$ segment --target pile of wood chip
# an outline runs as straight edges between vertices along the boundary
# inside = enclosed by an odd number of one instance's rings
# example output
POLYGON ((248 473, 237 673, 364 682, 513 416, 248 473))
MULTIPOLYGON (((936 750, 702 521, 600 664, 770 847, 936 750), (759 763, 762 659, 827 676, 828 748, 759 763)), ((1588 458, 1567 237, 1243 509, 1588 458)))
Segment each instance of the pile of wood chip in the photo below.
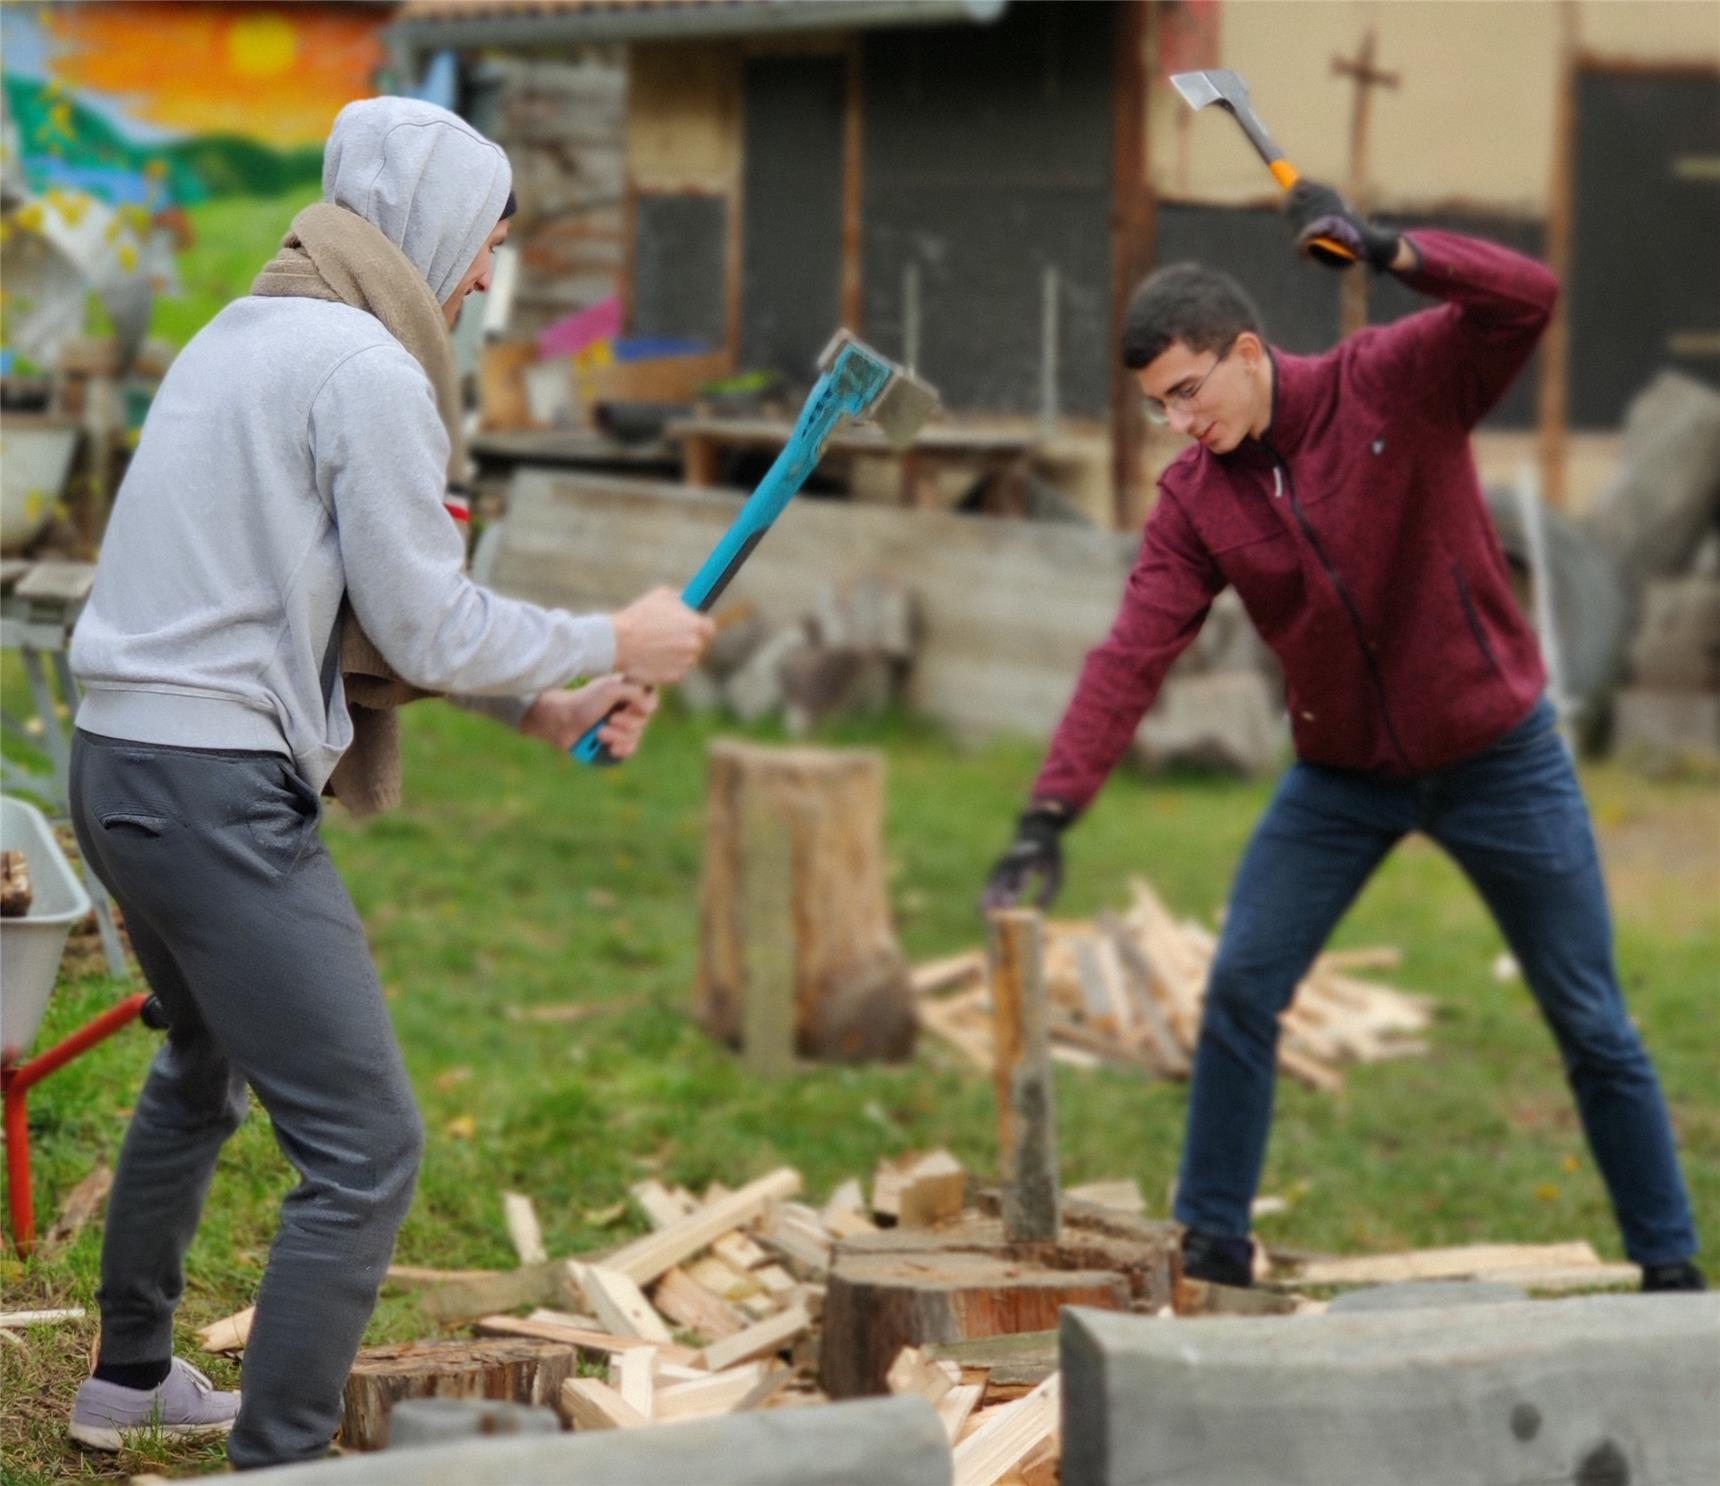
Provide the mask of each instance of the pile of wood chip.
MULTIPOLYGON (((1146 881, 1134 881, 1132 906, 1124 913, 1102 912, 1096 920, 1046 921, 1044 954, 1053 1057, 1072 1064, 1124 1063, 1160 1077, 1188 1077, 1216 938, 1194 921, 1178 922, 1146 881)), ((1331 951, 1319 956, 1283 1017, 1278 1059, 1282 1071, 1319 1090, 1334 1091, 1342 1087, 1341 1065, 1423 1053, 1427 1045, 1416 1037, 1431 1021, 1431 999, 1356 978, 1356 971, 1394 969, 1402 960, 1396 949, 1331 951)), ((986 1070, 994 1066, 990 999, 985 952, 978 949, 921 965, 913 972, 921 1023, 986 1070)))
MULTIPOLYGON (((734 1191, 715 1184, 701 1196, 648 1179, 630 1191, 653 1231, 609 1252, 577 1260, 546 1257, 533 1204, 521 1194, 504 1194, 503 1212, 522 1263, 509 1271, 446 1271, 394 1266, 388 1282, 416 1291, 429 1316, 474 1335, 381 1346, 361 1351, 348 1382, 340 1440, 347 1449, 374 1449, 385 1441, 389 1408, 402 1398, 433 1395, 502 1398, 552 1405, 574 1429, 630 1429, 725 1413, 825 1402, 817 1381, 826 1283, 847 1239, 867 1243, 883 1228, 923 1228, 927 1240, 984 1222, 961 1164, 945 1150, 888 1159, 875 1172, 869 1201, 859 1180, 844 1181, 821 1207, 800 1201, 802 1178, 784 1167, 734 1191), (592 1363, 607 1364, 607 1377, 577 1375, 592 1363)), ((1058 1479, 1060 1407, 1055 1330, 899 1349, 885 1379, 891 1391, 923 1393, 938 1410, 950 1441, 955 1486, 1050 1486, 1058 1479)), ((1634 1267, 1602 1264, 1587 1244, 1488 1246, 1339 1260, 1282 1254, 1267 1287, 1251 1291, 1176 1282, 1177 1314, 1266 1314, 1323 1309, 1324 1303, 1285 1293, 1285 1287, 1482 1276, 1550 1290, 1585 1289, 1635 1281, 1634 1267)), ((1073 1187, 1064 1192, 1065 1232, 1093 1246, 1101 1233, 1131 1235, 1170 1254, 1171 1226, 1138 1216, 1145 1206, 1136 1183, 1124 1179, 1073 1187)), ((198 1339, 209 1352, 242 1350, 253 1314, 248 1310, 204 1328, 198 1339)))

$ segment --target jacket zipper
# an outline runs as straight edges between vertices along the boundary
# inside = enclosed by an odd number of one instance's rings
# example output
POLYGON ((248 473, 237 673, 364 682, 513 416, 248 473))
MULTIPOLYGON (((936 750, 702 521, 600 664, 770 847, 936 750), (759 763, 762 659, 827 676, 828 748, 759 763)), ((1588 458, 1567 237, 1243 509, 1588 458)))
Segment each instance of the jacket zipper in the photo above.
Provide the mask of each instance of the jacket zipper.
POLYGON ((1463 609, 1472 632, 1485 658, 1498 676, 1503 676, 1503 670, 1484 631, 1461 565, 1453 560, 1451 567, 1463 609))
POLYGON ((1328 557, 1298 498, 1287 461, 1268 443, 1262 440, 1263 446, 1274 461, 1275 485, 1282 470, 1282 488, 1288 492, 1290 507, 1348 615, 1392 746, 1404 768, 1411 771, 1412 766, 1397 731, 1389 706, 1384 683, 1367 640, 1366 632, 1355 604, 1345 584, 1328 557))

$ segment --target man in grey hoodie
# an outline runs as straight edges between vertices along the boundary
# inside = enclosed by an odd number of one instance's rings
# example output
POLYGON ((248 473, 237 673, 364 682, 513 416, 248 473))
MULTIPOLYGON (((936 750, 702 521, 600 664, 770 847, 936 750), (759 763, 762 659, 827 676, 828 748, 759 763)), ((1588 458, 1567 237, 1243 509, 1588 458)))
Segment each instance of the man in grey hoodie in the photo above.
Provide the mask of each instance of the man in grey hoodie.
MULTIPOLYGON (((711 625, 664 588, 613 615, 578 616, 505 599, 474 585, 463 572, 464 543, 444 507, 451 439, 426 362, 353 302, 291 294, 235 300, 190 341, 161 385, 111 518, 91 600, 73 638, 72 664, 86 692, 74 746, 71 807, 82 851, 122 908, 137 957, 171 1024, 130 1119, 111 1196, 102 1258, 100 1359, 73 1406, 71 1436, 92 1447, 118 1449, 127 1430, 229 1431, 229 1458, 241 1469, 311 1458, 325 1452, 338 1421, 342 1389, 415 1186, 423 1130, 357 912, 318 834, 319 797, 354 736, 341 669, 341 629, 356 622, 400 680, 506 718, 563 749, 600 718, 615 753, 631 753, 654 706, 650 686, 678 681, 702 653, 711 625), (221 1146, 244 1116, 249 1085, 301 1180, 284 1201, 245 1352, 242 1401, 170 1354, 184 1263, 221 1146)), ((504 152, 453 114, 424 103, 380 97, 343 109, 325 152, 324 199, 367 223, 365 244, 422 299, 440 343, 467 293, 487 289, 491 253, 507 233, 512 177, 504 152)))

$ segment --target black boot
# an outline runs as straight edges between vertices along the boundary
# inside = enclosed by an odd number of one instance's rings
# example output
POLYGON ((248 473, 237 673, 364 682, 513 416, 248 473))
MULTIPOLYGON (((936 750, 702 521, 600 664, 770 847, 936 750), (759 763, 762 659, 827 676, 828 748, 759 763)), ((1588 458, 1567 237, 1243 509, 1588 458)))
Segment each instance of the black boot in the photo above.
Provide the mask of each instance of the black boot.
POLYGON ((1252 1242, 1247 1238, 1228 1238, 1186 1229, 1182 1241, 1182 1274, 1187 1278, 1236 1287, 1249 1287, 1252 1282, 1252 1242))
POLYGON ((1699 1292, 1708 1289, 1703 1272, 1693 1262, 1687 1260, 1642 1266, 1642 1292, 1647 1293, 1670 1292, 1699 1292))

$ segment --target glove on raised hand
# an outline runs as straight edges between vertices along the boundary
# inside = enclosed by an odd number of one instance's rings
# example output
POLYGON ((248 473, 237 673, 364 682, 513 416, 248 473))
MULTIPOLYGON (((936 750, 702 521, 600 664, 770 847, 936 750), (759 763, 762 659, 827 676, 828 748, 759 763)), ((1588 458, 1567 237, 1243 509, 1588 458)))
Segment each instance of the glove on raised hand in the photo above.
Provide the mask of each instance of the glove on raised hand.
POLYGON ((1346 268, 1351 260, 1334 254, 1316 239, 1325 239, 1338 243, 1379 272, 1388 269, 1399 251, 1400 233, 1373 225, 1351 207, 1337 191, 1328 186, 1302 179, 1288 192, 1287 211, 1299 250, 1328 267, 1346 268))
POLYGON ((986 910, 1015 906, 1037 881, 1038 886, 1032 906, 1046 908, 1062 884, 1060 836, 1074 818, 1060 802, 1044 801, 1035 803, 1020 815, 1013 840, 992 868, 981 903, 986 910))

